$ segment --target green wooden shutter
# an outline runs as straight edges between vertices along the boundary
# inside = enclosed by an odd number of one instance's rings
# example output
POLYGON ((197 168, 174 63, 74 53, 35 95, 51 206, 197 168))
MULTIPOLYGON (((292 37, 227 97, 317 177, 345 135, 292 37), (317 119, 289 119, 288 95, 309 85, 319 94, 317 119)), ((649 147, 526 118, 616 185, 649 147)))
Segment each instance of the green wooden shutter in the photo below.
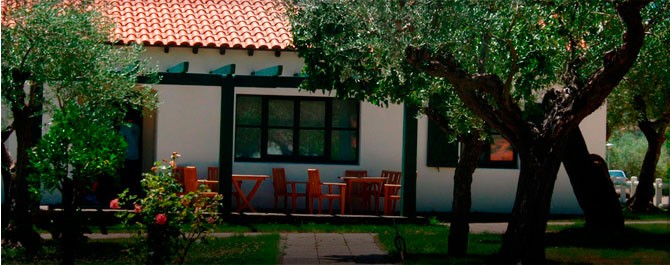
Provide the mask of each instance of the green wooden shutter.
POLYGON ((429 120, 428 123, 427 160, 427 167, 456 167, 458 160, 458 141, 449 142, 449 138, 444 131, 441 130, 434 122, 429 120))

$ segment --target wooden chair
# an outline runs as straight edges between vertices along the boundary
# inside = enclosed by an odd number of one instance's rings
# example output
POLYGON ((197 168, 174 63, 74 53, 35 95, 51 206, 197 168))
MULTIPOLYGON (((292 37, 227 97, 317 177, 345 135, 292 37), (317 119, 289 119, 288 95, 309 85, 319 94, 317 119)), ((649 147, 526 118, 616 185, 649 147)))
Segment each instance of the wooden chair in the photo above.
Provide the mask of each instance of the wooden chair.
MULTIPOLYGON (((212 192, 220 193, 219 192, 219 169, 218 167, 210 166, 209 168, 208 166, 207 181, 205 182, 209 187, 212 192)), ((236 206, 236 209, 239 205, 240 201, 239 194, 235 191, 233 191, 231 196, 235 198, 236 206)))
POLYGON ((313 212, 313 200, 318 198, 318 213, 321 214, 322 208, 322 199, 328 199, 329 203, 329 214, 332 214, 332 201, 336 199, 340 199, 340 213, 343 214, 345 213, 346 193, 346 183, 320 183, 320 175, 318 169, 308 169, 308 183, 307 196, 309 212, 311 215, 313 212), (333 187, 340 187, 340 194, 333 193, 333 187), (323 194, 322 190, 322 185, 328 186, 328 192, 323 194))
MULTIPOLYGON (((402 173, 398 171, 394 171, 382 170, 381 177, 387 178, 382 188, 380 197, 384 197, 384 215, 388 215, 395 211, 395 207, 396 203, 400 198, 401 179, 402 173)), ((376 198, 375 205, 375 210, 377 210, 379 205, 378 198, 376 198)))
POLYGON ((202 196, 213 197, 219 193, 217 192, 201 192, 199 188, 199 184, 197 175, 197 171, 196 167, 191 166, 183 167, 183 181, 184 193, 188 193, 193 192, 198 193, 202 196))
POLYGON ((184 185, 184 181, 183 177, 184 175, 184 167, 174 167, 172 171, 172 177, 179 183, 183 186, 184 185))
POLYGON ((213 183, 208 183, 209 188, 214 192, 219 192, 219 186, 218 182, 219 178, 219 168, 217 167, 210 167, 212 166, 208 167, 207 180, 212 181, 217 181, 216 183, 212 182, 213 183))
MULTIPOLYGON (((354 209, 353 205, 355 199, 361 199, 361 205, 365 205, 365 208, 360 210, 369 210, 370 206, 370 189, 374 187, 369 187, 363 183, 350 183, 348 189, 348 206, 350 214, 354 209)), ((345 170, 344 175, 346 177, 367 177, 367 170, 345 170)))
POLYGON ((287 201, 288 197, 292 197, 292 212, 295 212, 296 208, 296 202, 298 197, 306 197, 306 192, 301 193, 297 192, 297 184, 306 184, 306 182, 286 181, 286 176, 284 168, 272 168, 272 176, 274 191, 274 206, 276 211, 278 209, 278 205, 279 197, 284 197, 284 210, 287 211, 287 201), (289 185, 291 186, 290 190, 286 189, 289 185))

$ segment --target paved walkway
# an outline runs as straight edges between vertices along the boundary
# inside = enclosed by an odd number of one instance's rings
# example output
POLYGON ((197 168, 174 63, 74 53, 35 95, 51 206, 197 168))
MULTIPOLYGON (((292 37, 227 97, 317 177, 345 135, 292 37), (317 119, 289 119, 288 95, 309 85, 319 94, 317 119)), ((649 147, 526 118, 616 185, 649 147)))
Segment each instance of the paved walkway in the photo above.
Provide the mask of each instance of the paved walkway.
POLYGON ((281 235, 281 249, 284 254, 282 264, 288 265, 293 264, 393 264, 393 261, 386 251, 382 250, 376 241, 376 235, 371 233, 346 233, 342 234, 336 233, 286 233, 281 235))

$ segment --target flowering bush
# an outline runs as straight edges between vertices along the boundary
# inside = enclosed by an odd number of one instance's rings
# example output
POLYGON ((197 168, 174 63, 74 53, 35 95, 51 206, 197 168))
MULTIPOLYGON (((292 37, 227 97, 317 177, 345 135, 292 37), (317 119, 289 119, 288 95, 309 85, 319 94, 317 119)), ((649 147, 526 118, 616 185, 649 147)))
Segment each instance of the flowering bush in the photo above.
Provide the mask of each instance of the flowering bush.
MULTIPOLYGON (((118 215, 122 218, 124 226, 129 227, 136 224, 139 228, 137 240, 138 256, 144 263, 151 264, 183 263, 189 249, 193 243, 206 238, 207 233, 211 232, 220 219, 217 213, 220 205, 221 194, 211 198, 203 197, 196 193, 183 194, 183 188, 172 175, 179 153, 173 153, 169 163, 157 162, 151 173, 144 174, 142 184, 147 196, 141 199, 134 195, 129 195, 127 190, 123 192, 118 200, 113 200, 109 203, 111 208, 125 207, 130 211, 121 211, 118 215)), ((207 189, 203 184, 202 189, 207 189)))

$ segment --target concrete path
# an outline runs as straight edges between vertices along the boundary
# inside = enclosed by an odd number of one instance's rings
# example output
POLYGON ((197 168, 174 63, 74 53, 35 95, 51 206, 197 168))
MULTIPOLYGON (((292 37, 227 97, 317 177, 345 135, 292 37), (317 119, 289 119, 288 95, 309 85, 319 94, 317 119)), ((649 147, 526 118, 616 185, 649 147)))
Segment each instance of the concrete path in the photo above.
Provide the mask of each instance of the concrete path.
POLYGON ((394 264, 391 258, 385 251, 380 248, 375 239, 376 235, 371 233, 347 233, 343 234, 335 233, 283 233, 281 236, 281 248, 283 255, 282 264, 288 265, 297 264, 394 264))

